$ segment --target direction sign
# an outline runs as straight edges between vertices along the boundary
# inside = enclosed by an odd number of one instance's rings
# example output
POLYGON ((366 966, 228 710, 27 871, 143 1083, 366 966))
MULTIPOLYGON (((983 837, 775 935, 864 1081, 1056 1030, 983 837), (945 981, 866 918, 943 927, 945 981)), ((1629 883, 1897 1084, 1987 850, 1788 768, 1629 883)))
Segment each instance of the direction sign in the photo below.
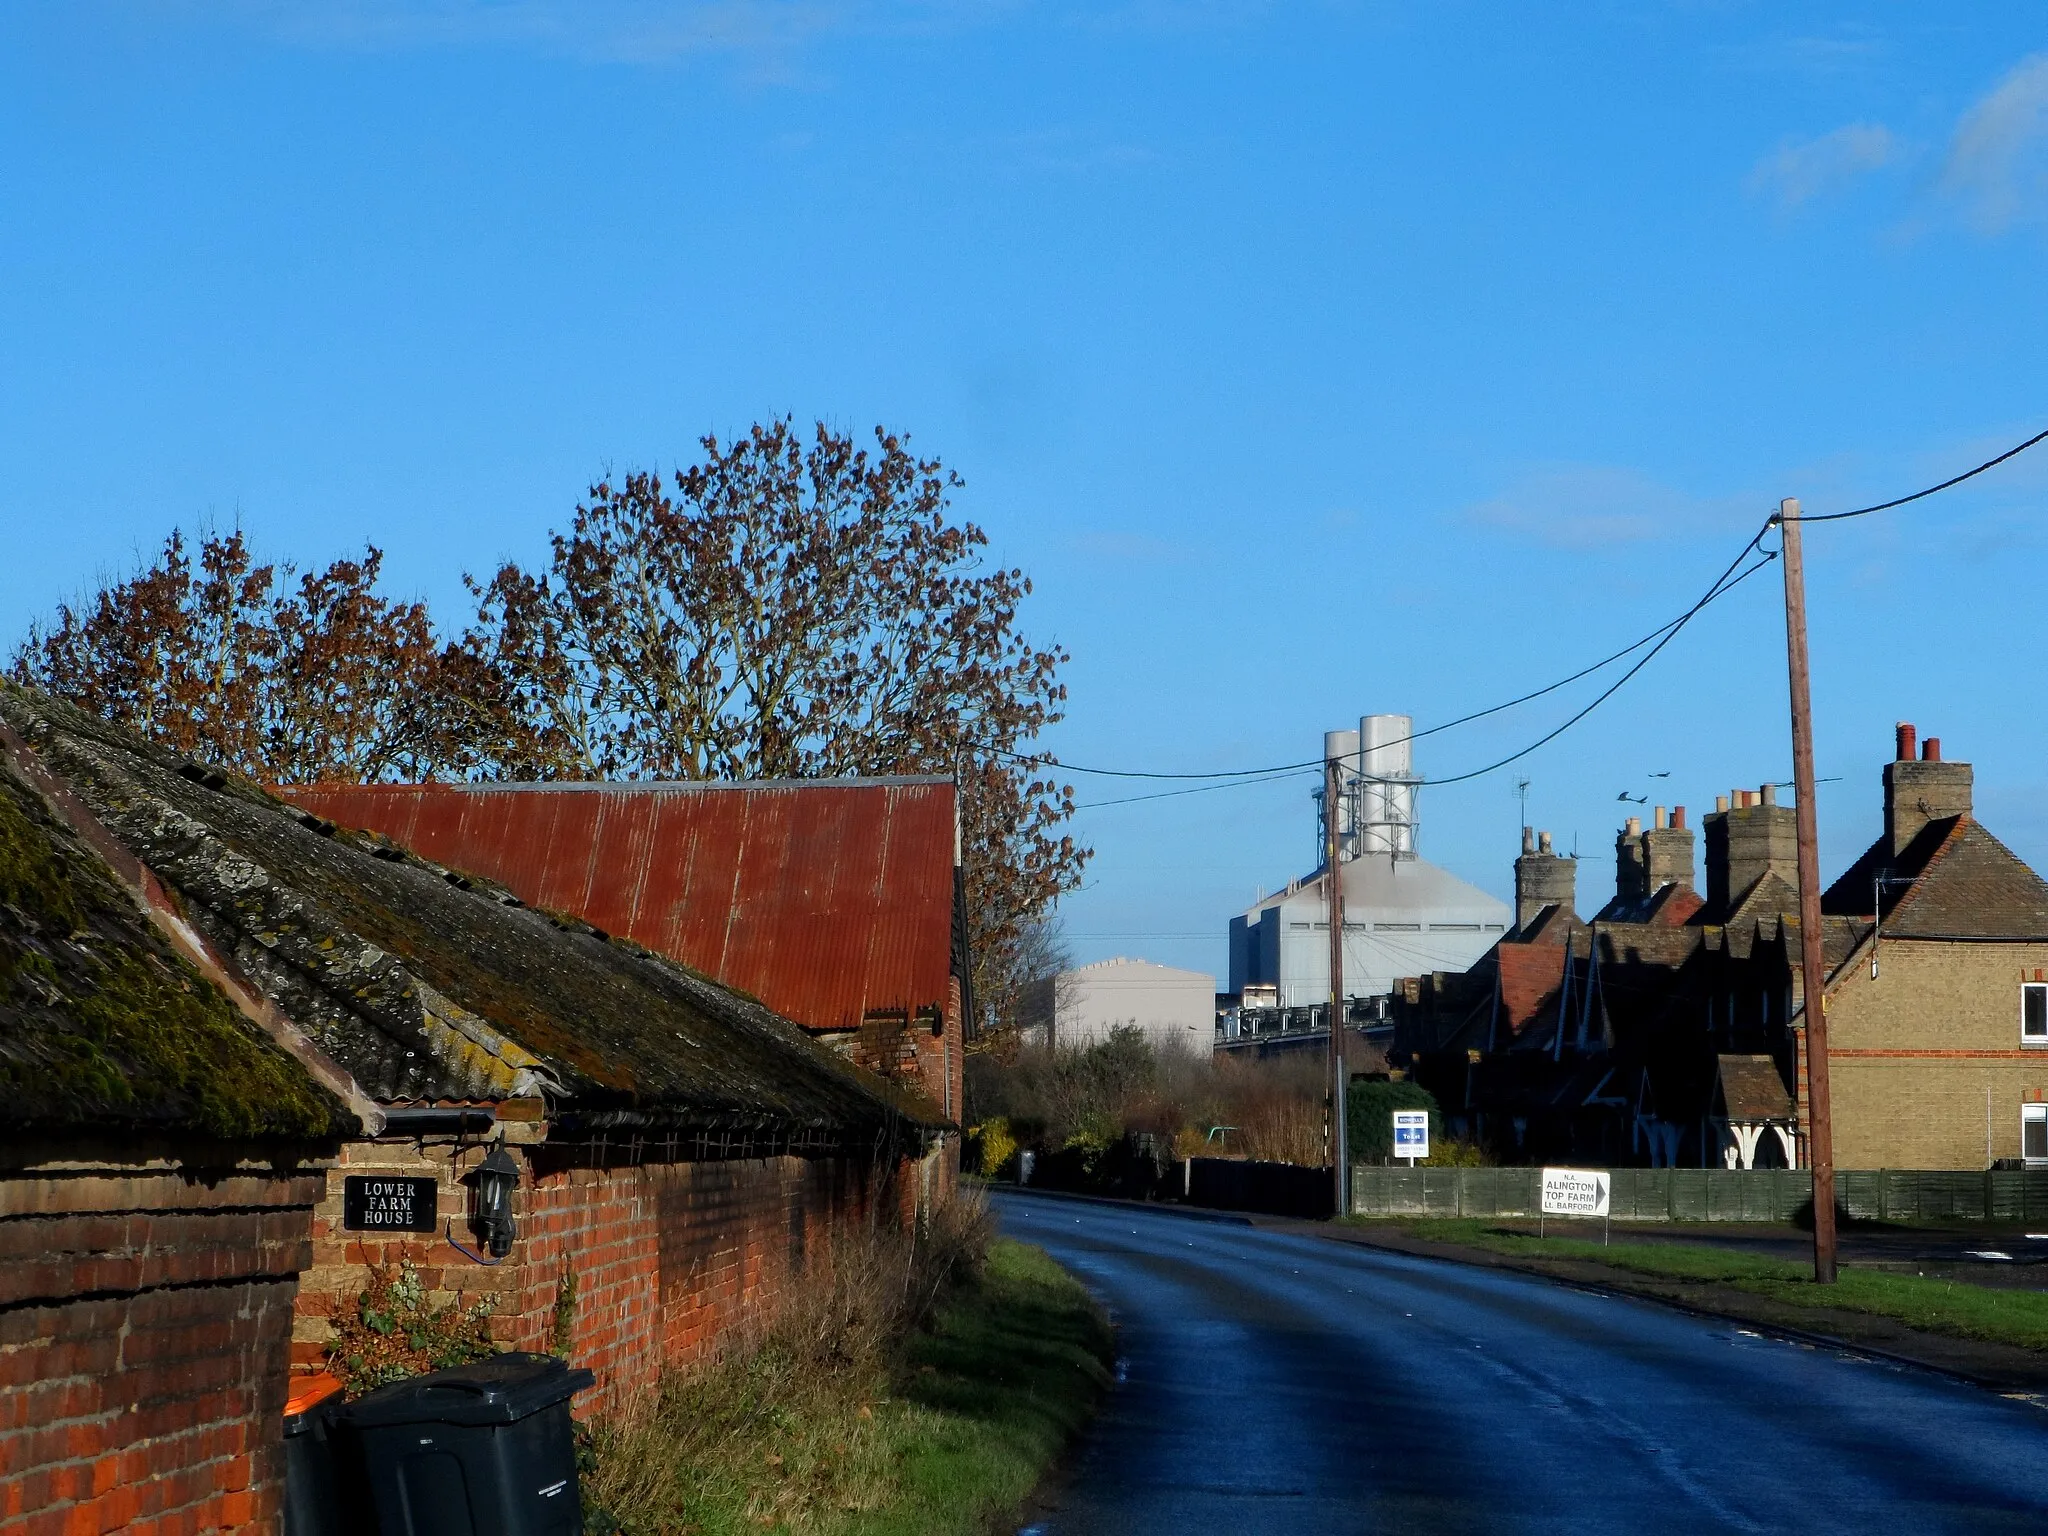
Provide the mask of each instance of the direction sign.
POLYGON ((1610 1177, 1609 1172, 1546 1167, 1542 1170, 1541 1191, 1541 1214, 1606 1218, 1610 1208, 1610 1177))
POLYGON ((1393 1136, 1393 1152, 1395 1156, 1415 1161, 1426 1159, 1430 1154, 1429 1115, 1428 1110, 1394 1110, 1392 1114, 1393 1136))

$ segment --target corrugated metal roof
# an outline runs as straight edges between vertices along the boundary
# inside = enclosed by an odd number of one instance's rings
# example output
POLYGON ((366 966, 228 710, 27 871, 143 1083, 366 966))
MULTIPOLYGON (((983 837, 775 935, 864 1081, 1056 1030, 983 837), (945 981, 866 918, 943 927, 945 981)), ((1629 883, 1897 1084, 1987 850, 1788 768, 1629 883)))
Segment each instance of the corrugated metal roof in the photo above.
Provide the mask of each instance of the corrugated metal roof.
POLYGON ((280 792, 325 820, 382 834, 436 863, 500 882, 528 904, 568 913, 685 963, 811 1029, 856 1029, 869 1012, 947 1006, 952 975, 956 847, 955 788, 949 780, 904 778, 720 784, 310 786, 280 792))

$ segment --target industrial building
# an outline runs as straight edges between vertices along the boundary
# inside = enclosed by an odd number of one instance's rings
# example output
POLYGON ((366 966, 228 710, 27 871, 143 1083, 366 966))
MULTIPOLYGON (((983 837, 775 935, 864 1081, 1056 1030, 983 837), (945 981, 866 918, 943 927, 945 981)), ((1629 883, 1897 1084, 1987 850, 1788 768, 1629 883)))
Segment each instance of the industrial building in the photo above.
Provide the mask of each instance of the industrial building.
POLYGON ((1155 1049, 1183 1049, 1201 1053, 1210 1050, 1215 1030, 1215 978, 1211 973, 1175 968, 1140 959, 1118 957, 1068 969, 1034 984, 1024 1002, 1024 1015, 1038 1029, 1050 1025, 1050 1041, 1061 1047, 1082 1047, 1102 1041, 1117 1027, 1134 1027, 1142 1030, 1155 1049))
MULTIPOLYGON (((1410 716, 1385 714, 1362 717, 1357 730, 1325 733, 1325 756, 1340 763, 1336 820, 1345 912, 1344 990, 1347 997, 1374 997, 1390 992, 1397 978, 1438 971, 1463 972, 1499 941, 1513 920, 1509 905, 1419 857, 1417 797, 1422 780, 1413 770, 1410 716)), ((1326 871, 1319 867, 1231 920, 1229 932, 1230 990, 1241 995, 1249 988, 1282 1010, 1327 1002, 1330 995, 1326 871)), ((1324 791, 1316 791, 1318 849, 1324 847, 1324 791)))

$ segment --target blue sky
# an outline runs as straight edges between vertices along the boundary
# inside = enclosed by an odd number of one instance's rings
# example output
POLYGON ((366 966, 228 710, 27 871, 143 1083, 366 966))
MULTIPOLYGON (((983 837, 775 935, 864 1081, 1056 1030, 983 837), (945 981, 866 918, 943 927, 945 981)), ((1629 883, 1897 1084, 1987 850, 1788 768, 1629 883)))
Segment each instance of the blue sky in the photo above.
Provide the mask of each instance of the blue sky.
MULTIPOLYGON (((776 413, 906 429, 967 477, 958 507, 1037 580, 1028 628, 1070 649, 1071 713, 1048 744, 1077 763, 1198 771, 1301 759, 1363 711, 1410 711, 1424 727, 1542 684, 1685 609, 1782 495, 1825 512, 1919 488, 2048 426, 2048 21, 2037 6, 1273 4, 450 0, 77 4, 0 11, 0 637, 156 546, 171 525, 240 520, 264 552, 317 562, 376 541, 395 589, 461 618, 460 572, 540 555, 586 483, 607 468, 677 463, 700 436, 776 413)), ((1837 869, 1877 828, 1877 771, 1901 718, 1975 763, 1986 822, 2038 866, 2048 866, 2043 704, 2046 446, 1954 494, 1809 536, 1824 854, 1837 869)), ((1790 776, 1776 569, 1717 604, 1603 710, 1511 771, 1423 793, 1423 851, 1505 896, 1525 776, 1530 818, 1581 850, 1588 908, 1606 895, 1623 790, 1708 808, 1717 791, 1790 776)), ((1226 917, 1313 861, 1306 785, 1293 782, 1088 810, 1081 827, 1099 855, 1065 915, 1079 957, 1126 953, 1221 970, 1226 917)), ((1590 696, 1587 686, 1417 745, 1425 774, 1460 774, 1540 736, 1590 696)), ((1130 792, 1080 778, 1084 801, 1130 792)))

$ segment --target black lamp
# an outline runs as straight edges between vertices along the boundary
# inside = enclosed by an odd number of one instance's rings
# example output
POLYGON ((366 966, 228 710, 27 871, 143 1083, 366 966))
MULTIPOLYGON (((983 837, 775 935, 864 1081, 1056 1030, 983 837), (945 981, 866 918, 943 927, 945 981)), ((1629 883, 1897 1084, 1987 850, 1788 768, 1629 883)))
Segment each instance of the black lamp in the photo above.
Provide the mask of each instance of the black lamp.
POLYGON ((516 1236, 516 1227, 512 1209, 512 1196, 519 1183, 519 1167, 500 1140, 478 1168, 474 1177, 476 1193, 475 1227, 493 1258, 502 1259, 510 1253, 516 1236))

